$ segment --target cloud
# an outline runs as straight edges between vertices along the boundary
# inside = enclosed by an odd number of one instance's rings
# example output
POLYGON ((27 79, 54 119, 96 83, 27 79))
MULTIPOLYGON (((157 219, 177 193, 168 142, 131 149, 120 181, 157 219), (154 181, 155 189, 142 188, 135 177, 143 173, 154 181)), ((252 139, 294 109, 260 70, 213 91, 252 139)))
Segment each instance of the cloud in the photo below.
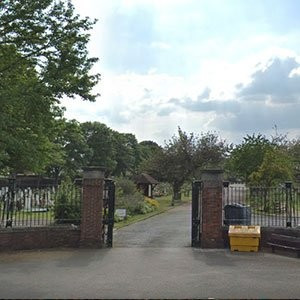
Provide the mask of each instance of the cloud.
MULTIPOLYGON (((177 98, 173 98, 169 99, 168 103, 174 106, 173 107, 177 106, 186 109, 187 111, 198 112, 215 112, 221 114, 228 113, 228 112, 232 113, 238 111, 240 108, 240 103, 236 100, 215 100, 217 99, 208 100, 210 96, 211 90, 208 86, 196 97, 196 100, 194 100, 190 97, 177 98)), ((168 111, 170 112, 173 110, 169 109, 168 111)))
POLYGON ((198 102, 199 101, 203 99, 208 99, 210 95, 211 91, 211 89, 207 87, 206 87, 202 93, 203 94, 200 94, 197 98, 198 102))
POLYGON ((299 125, 300 103, 281 106, 269 106, 262 102, 252 103, 251 102, 242 104, 240 112, 229 115, 220 115, 212 121, 210 125, 217 128, 236 133, 239 132, 265 132, 270 130, 276 124, 280 130, 291 131, 289 130, 297 129, 299 134, 299 125))
POLYGON ((300 77, 298 71, 300 66, 295 57, 288 57, 284 59, 278 58, 271 59, 265 68, 261 68, 252 75, 252 82, 246 86, 237 86, 238 90, 237 96, 243 98, 248 101, 264 101, 269 100, 274 103, 293 103, 299 101, 300 97, 300 77))

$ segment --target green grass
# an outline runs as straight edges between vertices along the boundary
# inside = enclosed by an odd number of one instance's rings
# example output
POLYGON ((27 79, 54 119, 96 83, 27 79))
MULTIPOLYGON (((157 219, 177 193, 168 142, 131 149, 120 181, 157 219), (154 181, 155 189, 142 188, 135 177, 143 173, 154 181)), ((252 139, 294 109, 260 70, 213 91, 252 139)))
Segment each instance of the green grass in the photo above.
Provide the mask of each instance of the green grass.
POLYGON ((172 206, 171 203, 172 196, 168 194, 168 196, 159 197, 155 198, 159 203, 160 204, 159 208, 152 212, 145 214, 138 214, 131 216, 124 220, 114 224, 114 228, 118 229, 129 225, 146 219, 156 215, 164 212, 177 206, 187 203, 191 201, 191 197, 187 197, 185 196, 183 197, 181 202, 179 203, 175 203, 175 206, 172 206))
MULTIPOLYGON (((51 211, 43 212, 36 212, 18 211, 13 211, 13 213, 12 215, 14 220, 35 220, 39 219, 48 220, 54 220, 54 212, 50 210, 51 211)), ((3 212, 4 211, 0 210, 0 216, 2 216, 3 212)), ((6 212, 3 213, 6 215, 6 212)))

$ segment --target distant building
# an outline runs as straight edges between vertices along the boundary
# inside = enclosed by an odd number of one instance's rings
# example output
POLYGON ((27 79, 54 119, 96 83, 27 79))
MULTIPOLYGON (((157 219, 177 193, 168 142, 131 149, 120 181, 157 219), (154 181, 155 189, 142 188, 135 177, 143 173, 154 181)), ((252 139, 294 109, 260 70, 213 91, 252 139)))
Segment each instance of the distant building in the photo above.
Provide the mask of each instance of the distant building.
POLYGON ((155 179, 149 175, 145 173, 141 173, 141 174, 136 176, 134 180, 137 186, 137 187, 144 195, 145 196, 152 198, 153 198, 153 190, 154 188, 159 182, 155 179))

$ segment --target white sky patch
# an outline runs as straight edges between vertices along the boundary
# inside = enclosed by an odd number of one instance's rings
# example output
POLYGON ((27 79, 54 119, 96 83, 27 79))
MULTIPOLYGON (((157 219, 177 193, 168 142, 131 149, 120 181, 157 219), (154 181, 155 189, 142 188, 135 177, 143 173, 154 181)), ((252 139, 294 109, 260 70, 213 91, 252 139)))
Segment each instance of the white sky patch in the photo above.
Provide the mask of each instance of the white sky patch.
POLYGON ((295 69, 294 69, 290 72, 289 77, 290 78, 300 76, 300 67, 295 69))
MULTIPOLYGON (((77 10, 81 15, 100 19, 92 32, 89 47, 90 55, 101 58, 92 71, 100 72, 102 78, 95 91, 102 94, 94 104, 77 100, 63 100, 63 104, 67 107, 66 118, 75 118, 80 121, 97 121, 105 123, 117 131, 134 133, 139 140, 150 139, 162 143, 164 139, 169 139, 177 130, 178 125, 187 131, 198 133, 202 131, 214 130, 231 141, 238 141, 247 133, 257 130, 263 133, 269 132, 274 125, 267 122, 276 122, 295 136, 300 135, 300 125, 296 126, 290 116, 293 111, 284 101, 273 102, 270 94, 259 95, 260 109, 255 106, 255 97, 250 95, 247 100, 239 98, 238 93, 252 83, 255 72, 267 70, 274 59, 278 58, 284 61, 287 57, 293 57, 299 62, 300 21, 296 13, 300 8, 296 1, 291 4, 280 0, 276 3, 276 9, 266 1, 241 1, 181 0, 115 0, 109 1, 87 0, 72 0, 77 10), (263 109, 262 120, 255 120, 258 111, 263 109), (210 91, 206 99, 199 99, 206 89, 210 91), (180 106, 170 102, 171 98, 179 100, 180 106), (218 110, 223 107, 227 110, 223 113, 218 110), (230 122, 239 125, 231 126, 230 122), (282 108, 280 113, 278 107, 282 108)), ((289 72, 289 77, 294 79, 300 76, 300 66, 289 72)), ((293 85, 293 92, 285 97, 295 101, 300 94, 293 85)), ((295 106, 294 115, 300 115, 299 106, 295 106)))
POLYGON ((157 41, 155 41, 151 43, 150 46, 154 48, 158 48, 160 49, 167 50, 171 49, 171 45, 168 44, 163 42, 157 41))

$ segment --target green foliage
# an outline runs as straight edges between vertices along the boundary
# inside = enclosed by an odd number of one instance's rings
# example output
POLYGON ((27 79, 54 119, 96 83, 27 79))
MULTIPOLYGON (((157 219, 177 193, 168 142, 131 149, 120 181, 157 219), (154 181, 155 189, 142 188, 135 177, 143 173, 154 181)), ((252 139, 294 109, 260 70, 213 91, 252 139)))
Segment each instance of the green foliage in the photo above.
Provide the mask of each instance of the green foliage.
POLYGON ((134 214, 138 213, 143 205, 144 200, 144 196, 137 190, 135 183, 131 180, 127 178, 123 177, 118 177, 120 178, 116 178, 116 207, 121 208, 126 208, 129 214, 134 214))
POLYGON ((116 180, 116 207, 121 208, 126 208, 128 214, 130 215, 141 214, 145 214, 153 211, 157 209, 159 205, 158 201, 143 196, 137 189, 135 183, 131 180, 127 178, 123 177, 117 177, 116 180))
POLYGON ((256 172, 261 165, 263 161, 266 152, 273 147, 270 141, 264 136, 260 134, 256 135, 253 134, 252 136, 247 135, 243 140, 242 144, 236 146, 232 151, 229 159, 227 163, 226 167, 230 176, 238 178, 248 183, 250 179, 249 176, 254 172, 256 172))
POLYGON ((135 213, 138 214, 146 214, 152 212, 156 209, 156 207, 144 201, 145 202, 139 202, 138 206, 136 208, 135 213))
POLYGON ((153 209, 158 209, 159 207, 160 206, 158 201, 154 199, 146 197, 145 198, 145 202, 149 205, 153 207, 155 208, 153 209))
POLYGON ((71 96, 78 95, 86 100, 95 100, 96 95, 91 94, 92 89, 98 81, 99 75, 89 75, 90 71, 97 58, 88 58, 87 44, 89 40, 88 32, 96 22, 87 18, 81 19, 75 12, 74 7, 71 2, 62 0, 58 1, 50 0, 32 1, 20 0, 6 0, 0 2, 0 45, 13 46, 19 55, 18 57, 9 57, 0 68, 0 73, 5 74, 9 72, 25 61, 29 62, 33 69, 37 71, 39 80, 43 85, 48 95, 60 98, 64 95, 71 96))
POLYGON ((97 122, 86 122, 81 124, 81 127, 88 146, 91 150, 91 154, 87 164, 92 165, 99 165, 105 167, 110 173, 114 170, 116 166, 116 162, 114 158, 115 156, 115 152, 113 140, 113 131, 104 124, 97 122))
POLYGON ((113 175, 119 176, 121 175, 126 176, 126 174, 134 174, 137 169, 140 162, 140 157, 139 146, 136 138, 133 134, 121 133, 114 131, 113 134, 114 151, 115 155, 114 158, 116 162, 116 165, 113 171, 113 175))
POLYGON ((137 192, 137 188, 135 183, 131 180, 129 178, 123 177, 117 177, 116 179, 115 177, 116 183, 116 192, 117 196, 121 196, 120 197, 128 195, 132 195, 136 193, 137 192))
POLYGON ((278 183, 282 183, 288 180, 292 180, 292 163, 290 158, 282 150, 276 149, 271 148, 266 151, 261 165, 259 166, 258 170, 254 172, 249 176, 249 180, 251 184, 264 186, 268 187, 277 185, 278 183))
POLYGON ((200 137, 196 136, 192 133, 188 134, 179 128, 178 129, 178 136, 173 136, 171 140, 167 143, 163 149, 158 149, 151 158, 150 157, 144 165, 145 171, 160 181, 171 183, 173 190, 173 199, 180 199, 180 190, 185 181, 190 180, 199 174, 201 169, 210 166, 220 166, 223 162, 228 151, 228 147, 217 135, 210 133, 202 134, 200 137))
POLYGON ((57 191, 55 196, 54 213, 54 218, 58 224, 67 223, 79 224, 81 219, 81 199, 80 194, 77 188, 72 184, 71 180, 67 178, 66 180, 62 182, 57 191))
POLYGON ((289 142, 287 148, 287 154, 290 158, 292 163, 292 167, 293 177, 296 178, 300 183, 300 139, 298 138, 299 139, 295 139, 289 142))
POLYGON ((58 103, 63 96, 73 97, 77 95, 86 100, 94 101, 96 96, 92 94, 92 89, 98 81, 99 75, 91 75, 90 70, 97 59, 88 57, 87 45, 89 38, 88 32, 95 22, 87 18, 83 19, 74 13, 74 8, 70 1, 64 1, 44 0, 40 1, 10 0, 0 1, 0 97, 1 101, 0 112, 0 173, 6 173, 29 172, 42 173, 51 165, 58 165, 63 164, 66 153, 56 142, 56 120, 61 117, 63 112, 58 103))
POLYGON ((52 163, 48 169, 48 174, 51 176, 56 178, 61 177, 68 177, 75 178, 79 171, 81 167, 87 165, 89 160, 92 153, 92 150, 89 148, 80 123, 75 120, 68 121, 64 119, 60 119, 55 122, 56 134, 57 132, 54 142, 63 154, 63 160, 59 162, 55 161, 52 163))

